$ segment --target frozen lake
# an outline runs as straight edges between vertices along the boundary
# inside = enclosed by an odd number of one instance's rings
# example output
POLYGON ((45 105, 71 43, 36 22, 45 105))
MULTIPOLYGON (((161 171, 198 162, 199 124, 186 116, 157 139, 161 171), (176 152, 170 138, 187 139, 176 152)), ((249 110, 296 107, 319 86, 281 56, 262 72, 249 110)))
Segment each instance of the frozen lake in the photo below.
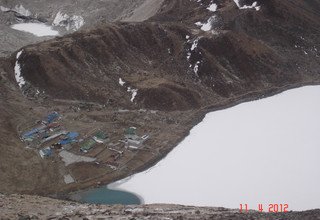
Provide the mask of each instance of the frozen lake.
POLYGON ((27 32, 39 37, 46 36, 55 36, 59 35, 59 32, 52 29, 52 26, 47 25, 42 23, 21 23, 19 24, 15 24, 11 26, 11 28, 17 30, 27 32))
POLYGON ((258 209, 258 204, 263 204, 266 212, 269 203, 286 204, 290 205, 288 210, 302 210, 320 208, 320 86, 310 86, 291 90, 275 96, 257 101, 246 103, 227 109, 207 114, 203 121, 192 129, 189 136, 182 142, 164 159, 148 171, 137 174, 130 178, 111 185, 111 188, 122 189, 140 195, 146 203, 172 203, 190 205, 238 208, 240 204, 248 204, 250 209, 258 209))

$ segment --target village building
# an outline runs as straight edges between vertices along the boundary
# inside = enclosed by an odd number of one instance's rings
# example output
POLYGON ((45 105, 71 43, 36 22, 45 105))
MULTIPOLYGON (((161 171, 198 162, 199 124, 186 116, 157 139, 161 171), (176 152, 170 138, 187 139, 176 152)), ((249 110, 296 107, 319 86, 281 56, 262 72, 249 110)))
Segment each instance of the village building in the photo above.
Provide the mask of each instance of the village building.
POLYGON ((96 141, 90 138, 81 145, 80 150, 81 151, 85 153, 86 153, 94 147, 96 143, 96 141))
POLYGON ((149 135, 144 135, 141 137, 136 134, 136 128, 134 127, 129 127, 125 132, 125 142, 124 140, 125 146, 126 148, 137 149, 141 148, 143 144, 149 137, 149 135))
POLYGON ((109 136, 104 132, 100 131, 96 133, 93 137, 94 140, 98 143, 102 144, 109 141, 109 136))
POLYGON ((44 148, 40 150, 39 149, 39 153, 42 159, 43 157, 43 159, 46 158, 51 157, 53 154, 53 152, 51 148, 49 147, 45 147, 47 148, 44 148))
POLYGON ((130 127, 126 129, 125 132, 125 139, 129 139, 134 140, 139 138, 138 134, 137 136, 136 133, 136 129, 137 131, 136 127, 130 127))

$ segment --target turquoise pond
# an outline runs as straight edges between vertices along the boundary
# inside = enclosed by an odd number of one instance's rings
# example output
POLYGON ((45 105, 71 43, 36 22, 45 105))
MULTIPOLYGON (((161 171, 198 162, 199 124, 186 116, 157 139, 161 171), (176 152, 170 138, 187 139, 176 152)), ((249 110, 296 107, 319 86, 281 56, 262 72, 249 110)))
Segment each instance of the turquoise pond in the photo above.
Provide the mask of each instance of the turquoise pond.
POLYGON ((131 205, 136 204, 140 204, 142 203, 141 199, 137 196, 131 193, 123 191, 117 190, 108 189, 107 187, 100 187, 102 188, 93 189, 83 192, 78 193, 71 196, 70 198, 77 201, 82 202, 94 204, 111 204, 109 205, 116 204, 131 205))

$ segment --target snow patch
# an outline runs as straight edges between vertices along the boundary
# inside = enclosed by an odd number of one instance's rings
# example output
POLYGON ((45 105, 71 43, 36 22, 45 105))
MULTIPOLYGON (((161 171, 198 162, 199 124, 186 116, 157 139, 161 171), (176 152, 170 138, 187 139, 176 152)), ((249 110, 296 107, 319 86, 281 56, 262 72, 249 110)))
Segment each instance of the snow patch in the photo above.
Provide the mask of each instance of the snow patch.
POLYGON ((257 11, 259 11, 261 8, 261 6, 259 6, 258 7, 257 2, 253 2, 251 6, 249 5, 245 5, 241 6, 239 0, 233 0, 240 10, 241 9, 253 9, 253 8, 257 11))
POLYGON ((55 26, 65 26, 67 25, 67 21, 69 18, 70 17, 66 14, 64 14, 59 11, 56 15, 53 21, 52 25, 55 26))
POLYGON ((0 6, 0 11, 4 12, 13 11, 19 14, 27 17, 32 15, 32 14, 29 10, 24 8, 24 6, 20 4, 21 5, 16 5, 13 9, 2 6, 0 6))
POLYGON ((73 25, 73 30, 77 30, 81 28, 84 24, 84 20, 82 16, 79 16, 75 15, 71 17, 71 21, 72 20, 74 24, 73 25))
POLYGON ((27 32, 39 37, 46 36, 55 36, 59 35, 59 32, 52 29, 52 27, 44 24, 42 23, 22 23, 20 24, 15 24, 11 26, 11 28, 20 31, 27 32))
POLYGON ((0 6, 0 10, 3 12, 7 12, 10 11, 10 8, 5 8, 7 7, 0 6))
POLYGON ((56 15, 52 24, 54 26, 56 26, 65 27, 68 32, 70 30, 75 31, 81 28, 84 24, 84 18, 81 16, 76 15, 70 16, 67 14, 63 14, 63 13, 59 11, 56 15))
POLYGON ((123 85, 124 87, 125 81, 122 80, 122 78, 119 78, 119 83, 122 87, 123 85))
POLYGON ((187 54, 187 60, 190 60, 191 54, 189 51, 187 54))
POLYGON ((197 61, 193 69, 195 74, 198 76, 199 67, 200 61, 197 61))
MULTIPOLYGON (((200 38, 198 38, 194 40, 192 44, 189 52, 187 52, 187 59, 189 62, 192 55, 192 52, 197 53, 195 50, 197 49, 199 41, 200 38)), ((198 78, 199 74, 198 76, 199 68, 199 66, 202 61, 201 60, 199 61, 200 60, 196 61, 194 65, 190 63, 188 67, 193 69, 193 71, 198 78)), ((201 55, 201 52, 198 52, 199 55, 201 55)))
POLYGON ((22 86, 24 86, 26 82, 24 78, 22 77, 21 72, 21 67, 19 63, 19 60, 18 60, 21 55, 23 51, 24 50, 22 50, 18 52, 16 56, 16 61, 14 69, 15 74, 15 78, 20 88, 22 88, 22 86))
POLYGON ((26 16, 26 17, 31 15, 31 12, 23 7, 23 5, 16 5, 14 9, 14 11, 15 11, 20 14, 24 16, 26 16))
POLYGON ((199 39, 196 39, 193 43, 191 47, 191 51, 193 51, 197 48, 199 39))
POLYGON ((130 101, 133 102, 137 94, 138 90, 139 89, 133 89, 130 87, 128 87, 127 90, 127 92, 131 92, 132 94, 130 101))
POLYGON ((238 7, 239 9, 241 7, 240 4, 239 0, 234 0, 235 3, 238 7))
POLYGON ((201 30, 206 31, 210 31, 212 29, 213 23, 217 20, 215 15, 211 17, 206 21, 208 22, 204 23, 200 22, 195 23, 196 25, 200 27, 201 30))
POLYGON ((217 10, 217 4, 213 3, 207 7, 208 10, 212 12, 216 12, 217 10))

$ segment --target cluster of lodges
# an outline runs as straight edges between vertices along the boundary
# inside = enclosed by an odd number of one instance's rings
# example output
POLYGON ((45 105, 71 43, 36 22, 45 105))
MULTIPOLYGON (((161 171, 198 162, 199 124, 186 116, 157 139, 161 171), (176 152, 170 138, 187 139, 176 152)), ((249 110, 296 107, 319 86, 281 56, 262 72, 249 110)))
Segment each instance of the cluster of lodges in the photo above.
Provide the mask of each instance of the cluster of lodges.
POLYGON ((61 125, 58 123, 54 121, 58 120, 60 117, 60 115, 56 112, 52 112, 54 113, 49 114, 46 119, 42 120, 39 126, 36 127, 31 129, 31 130, 26 132, 22 134, 22 140, 25 141, 31 142, 39 138, 47 138, 48 136, 48 132, 51 131, 56 130, 61 125))
MULTIPOLYGON (((39 155, 43 158, 47 158, 53 156, 54 149, 63 150, 70 150, 75 143, 79 147, 81 152, 86 153, 93 149, 96 145, 108 143, 110 139, 107 133, 100 130, 92 134, 89 138, 83 139, 79 139, 79 133, 67 131, 58 121, 62 118, 58 112, 52 112, 44 119, 38 122, 36 126, 25 132, 21 136, 22 141, 26 143, 34 148, 39 149, 39 155)), ((130 127, 125 130, 123 139, 118 142, 119 144, 123 142, 126 149, 138 149, 142 148, 143 144, 149 137, 149 135, 138 136, 136 133, 137 129, 134 127, 130 127)), ((117 161, 123 154, 123 151, 119 151, 119 150, 108 147, 108 149, 115 152, 113 156, 113 161, 117 161)), ((114 166, 117 164, 110 164, 114 166)))
MULTIPOLYGON (((126 128, 124 136, 124 140, 120 140, 120 142, 124 143, 126 148, 134 149, 138 149, 142 147, 143 143, 149 138, 149 135, 144 135, 141 137, 136 134, 136 130, 138 130, 134 127, 131 127, 127 129, 126 128)), ((109 136, 105 133, 101 131, 100 131, 96 133, 92 136, 92 137, 86 140, 81 144, 80 151, 86 153, 96 146, 96 144, 102 144, 107 142, 110 141, 109 136)))
POLYGON ((62 149, 67 146, 78 141, 79 133, 75 132, 69 132, 64 129, 58 121, 62 118, 58 112, 53 112, 48 115, 44 120, 40 121, 37 126, 28 131, 24 132, 21 136, 22 142, 27 142, 29 146, 33 146, 36 148, 40 148, 39 153, 42 158, 49 157, 53 156, 53 149, 55 148, 62 149), (47 147, 43 147, 43 145, 47 145, 47 147))

